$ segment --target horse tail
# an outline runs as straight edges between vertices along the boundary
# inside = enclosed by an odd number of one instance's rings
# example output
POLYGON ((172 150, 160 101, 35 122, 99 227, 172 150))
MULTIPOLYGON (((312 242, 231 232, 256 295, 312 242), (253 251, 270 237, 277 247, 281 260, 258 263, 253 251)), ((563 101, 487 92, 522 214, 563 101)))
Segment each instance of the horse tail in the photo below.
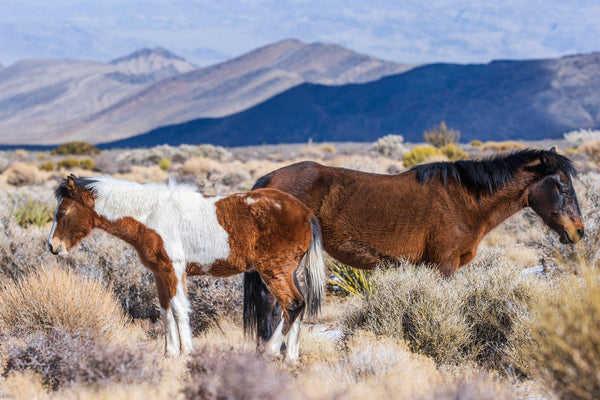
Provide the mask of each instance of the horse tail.
POLYGON ((307 251, 301 260, 301 264, 305 269, 305 274, 306 292, 305 299, 308 315, 315 316, 319 313, 325 294, 326 276, 323 258, 321 232, 319 222, 313 214, 310 220, 312 231, 312 237, 307 251))

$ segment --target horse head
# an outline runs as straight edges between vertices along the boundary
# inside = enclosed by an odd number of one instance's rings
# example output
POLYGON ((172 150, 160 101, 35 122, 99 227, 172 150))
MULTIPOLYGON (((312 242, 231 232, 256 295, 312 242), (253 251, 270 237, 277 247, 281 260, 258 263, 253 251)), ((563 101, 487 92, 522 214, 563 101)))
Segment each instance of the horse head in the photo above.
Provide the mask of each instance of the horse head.
POLYGON ((60 184, 56 191, 56 195, 58 202, 55 213, 52 227, 47 244, 49 250, 54 254, 65 253, 69 250, 90 233, 95 226, 97 215, 94 210, 94 197, 90 191, 79 186, 76 182, 77 178, 71 174, 67 179, 60 184))
POLYGON ((566 157, 558 155, 553 147, 550 151, 542 152, 539 162, 527 168, 534 172, 542 178, 531 185, 528 190, 528 205, 541 217, 545 224, 560 235, 560 243, 577 243, 584 235, 584 228, 576 194, 573 186, 571 177, 575 175, 575 171, 570 161, 566 157))

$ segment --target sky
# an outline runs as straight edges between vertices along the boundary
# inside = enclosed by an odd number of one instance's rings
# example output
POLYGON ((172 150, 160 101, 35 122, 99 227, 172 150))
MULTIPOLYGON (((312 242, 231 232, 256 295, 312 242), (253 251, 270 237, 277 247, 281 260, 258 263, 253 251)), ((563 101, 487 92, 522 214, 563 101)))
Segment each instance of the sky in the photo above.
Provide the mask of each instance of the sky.
POLYGON ((504 1, 414 0, 399 1, 373 0, 211 0, 0 0, 0 64, 7 66, 24 58, 67 58, 107 62, 145 47, 163 47, 199 66, 214 64, 277 41, 294 38, 307 42, 333 43, 386 60, 407 63, 454 62, 459 63, 484 63, 497 59, 553 58, 567 55, 600 51, 600 0, 508 0, 504 1))

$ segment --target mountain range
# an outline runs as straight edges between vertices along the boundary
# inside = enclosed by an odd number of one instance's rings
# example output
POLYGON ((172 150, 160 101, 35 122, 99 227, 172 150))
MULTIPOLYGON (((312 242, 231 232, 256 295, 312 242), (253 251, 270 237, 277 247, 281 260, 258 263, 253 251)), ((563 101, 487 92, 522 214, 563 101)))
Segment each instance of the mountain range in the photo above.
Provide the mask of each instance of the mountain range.
POLYGON ((568 130, 600 127, 600 53, 593 53, 546 60, 496 61, 485 64, 442 64, 414 65, 386 62, 336 45, 284 40, 211 67, 198 68, 164 49, 143 50, 107 63, 66 60, 26 60, 0 70, 0 144, 56 144, 71 140, 84 140, 107 147, 146 146, 159 144, 210 143, 230 146, 269 143, 317 141, 370 141, 389 133, 400 134, 410 141, 421 141, 423 132, 444 120, 450 128, 461 130, 461 140, 488 140, 557 138, 568 130))
POLYGON ((229 61, 204 68, 198 68, 164 49, 143 50, 107 63, 66 60, 24 60, 0 71, 0 144, 52 144, 75 140, 82 140, 97 143, 126 138, 161 126, 179 123, 203 117, 222 117, 246 109, 290 88, 306 82, 333 85, 371 81, 384 76, 406 71, 414 66, 384 61, 334 45, 318 43, 307 44, 296 40, 285 40, 256 50, 229 61))

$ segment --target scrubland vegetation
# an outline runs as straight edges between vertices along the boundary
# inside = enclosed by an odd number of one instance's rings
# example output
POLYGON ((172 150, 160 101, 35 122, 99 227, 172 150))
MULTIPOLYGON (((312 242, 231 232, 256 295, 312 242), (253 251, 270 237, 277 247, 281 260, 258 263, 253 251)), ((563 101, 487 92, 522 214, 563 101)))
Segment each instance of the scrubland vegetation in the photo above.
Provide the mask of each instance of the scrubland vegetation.
POLYGON ((542 143, 482 143, 460 144, 431 136, 436 145, 405 143, 400 135, 389 135, 375 142, 266 146, 228 149, 206 145, 97 152, 84 144, 71 145, 58 152, 0 151, 0 398, 29 399, 332 399, 600 399, 600 216, 600 166, 593 142, 600 139, 600 133, 580 131, 567 134, 564 140, 542 143), (58 182, 70 173, 81 175, 105 174, 143 182, 162 182, 171 177, 197 185, 205 194, 223 194, 249 190, 258 176, 296 161, 310 159, 331 165, 382 173, 397 173, 419 162, 478 157, 524 146, 550 148, 569 153, 581 173, 575 182, 587 235, 575 246, 561 244, 534 213, 525 209, 486 236, 475 260, 449 281, 435 270, 403 261, 368 273, 331 263, 328 297, 321 316, 304 324, 299 363, 291 365, 257 355, 252 338, 244 338, 241 326, 241 276, 224 279, 198 277, 187 279, 196 349, 191 356, 169 360, 163 357, 164 340, 153 279, 130 246, 98 230, 65 256, 53 256, 45 247, 55 203, 53 192, 58 182), (89 170, 80 163, 56 168, 76 153, 94 161, 89 170))

